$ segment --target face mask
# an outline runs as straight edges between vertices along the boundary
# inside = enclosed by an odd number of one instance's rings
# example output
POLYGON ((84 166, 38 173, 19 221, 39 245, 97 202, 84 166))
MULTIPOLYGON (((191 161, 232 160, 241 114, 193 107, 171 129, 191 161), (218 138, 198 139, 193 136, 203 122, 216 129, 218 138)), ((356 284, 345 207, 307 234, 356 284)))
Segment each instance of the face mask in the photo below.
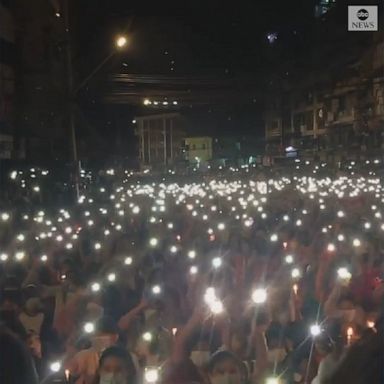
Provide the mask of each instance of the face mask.
POLYGON ((126 384, 127 382, 122 374, 106 373, 100 375, 99 384, 126 384))
POLYGON ((273 349, 268 351, 268 362, 271 363, 278 363, 282 362, 285 358, 287 354, 284 348, 276 348, 278 349, 273 349))
POLYGON ((205 365, 209 361, 210 357, 210 352, 208 351, 192 351, 191 355, 191 359, 193 362, 197 367, 201 367, 205 365))
POLYGON ((348 322, 352 322, 353 321, 355 317, 356 311, 357 310, 354 309, 350 310, 343 310, 341 311, 342 315, 341 315, 344 321, 348 322))
POLYGON ((221 374, 210 377, 211 384, 240 384, 242 380, 240 374, 226 374, 222 375, 221 374))

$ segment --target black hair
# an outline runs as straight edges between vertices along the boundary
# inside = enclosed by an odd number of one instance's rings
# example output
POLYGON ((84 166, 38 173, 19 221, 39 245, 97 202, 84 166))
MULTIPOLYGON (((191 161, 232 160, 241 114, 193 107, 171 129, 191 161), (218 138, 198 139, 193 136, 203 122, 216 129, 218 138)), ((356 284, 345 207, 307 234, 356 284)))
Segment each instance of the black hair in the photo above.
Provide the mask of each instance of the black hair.
POLYGON ((99 367, 101 368, 105 360, 110 357, 114 357, 122 360, 126 369, 128 373, 130 383, 134 383, 135 381, 136 376, 136 372, 134 364, 131 356, 127 350, 119 346, 113 346, 104 350, 100 358, 99 363, 99 367))
POLYGON ((241 373, 244 374, 244 366, 242 361, 237 358, 234 354, 228 351, 218 351, 212 355, 206 367, 208 373, 212 373, 216 365, 226 360, 232 360, 238 367, 241 373))
POLYGON ((16 335, 9 331, 6 327, 0 326, 0 382, 8 384, 37 384, 37 374, 32 359, 25 346, 16 335))
POLYGON ((98 320, 98 321, 96 325, 96 328, 99 333, 115 334, 119 334, 119 330, 115 320, 109 316, 105 316, 98 320))

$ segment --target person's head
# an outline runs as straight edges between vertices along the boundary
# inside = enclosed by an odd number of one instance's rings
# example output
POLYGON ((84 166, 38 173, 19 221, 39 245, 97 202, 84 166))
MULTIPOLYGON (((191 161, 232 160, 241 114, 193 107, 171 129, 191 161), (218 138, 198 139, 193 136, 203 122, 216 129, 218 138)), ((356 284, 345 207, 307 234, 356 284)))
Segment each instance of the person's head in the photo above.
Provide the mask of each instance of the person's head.
POLYGON ((99 365, 99 379, 98 384, 123 384, 134 383, 136 374, 132 359, 129 353, 124 349, 120 347, 114 346, 104 350, 100 358, 99 365))
POLYGON ((135 352, 139 360, 144 360, 151 356, 158 355, 160 354, 159 338, 156 332, 146 331, 139 338, 136 343, 135 352))
POLYGON ((245 369, 242 362, 234 355, 230 352, 226 351, 221 351, 214 354, 210 359, 207 366, 207 370, 209 378, 211 384, 240 384, 244 381, 245 377, 245 369))
POLYGON ((19 307, 19 303, 21 302, 21 294, 18 288, 14 287, 7 287, 7 286, 2 289, 0 296, 1 309, 7 311, 17 311, 19 307))
POLYGON ((236 355, 240 357, 246 349, 247 343, 247 338, 246 329, 244 325, 241 326, 233 330, 230 340, 230 350, 236 355))
POLYGON ((100 319, 96 324, 96 334, 92 338, 92 344, 95 349, 101 351, 112 346, 117 343, 119 335, 118 332, 118 328, 115 321, 111 318, 106 316, 100 319))
POLYGON ((42 312, 43 308, 41 301, 38 297, 32 297, 28 299, 27 299, 24 305, 24 310, 28 315, 33 316, 37 315, 40 312, 42 312))
POLYGON ((40 336, 33 331, 30 331, 27 335, 26 343, 33 357, 40 359, 42 356, 42 352, 40 336))
POLYGON ((10 384, 37 384, 37 375, 31 357, 23 343, 12 333, 4 327, 0 326, 0 382, 10 384))

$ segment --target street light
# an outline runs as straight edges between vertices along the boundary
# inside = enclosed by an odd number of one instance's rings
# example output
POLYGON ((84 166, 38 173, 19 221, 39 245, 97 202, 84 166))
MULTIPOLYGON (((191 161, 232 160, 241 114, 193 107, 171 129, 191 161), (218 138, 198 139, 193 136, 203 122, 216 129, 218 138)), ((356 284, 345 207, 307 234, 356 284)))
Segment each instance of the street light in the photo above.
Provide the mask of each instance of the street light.
POLYGON ((122 48, 126 46, 128 42, 127 38, 125 36, 121 35, 116 38, 116 45, 118 48, 122 48))

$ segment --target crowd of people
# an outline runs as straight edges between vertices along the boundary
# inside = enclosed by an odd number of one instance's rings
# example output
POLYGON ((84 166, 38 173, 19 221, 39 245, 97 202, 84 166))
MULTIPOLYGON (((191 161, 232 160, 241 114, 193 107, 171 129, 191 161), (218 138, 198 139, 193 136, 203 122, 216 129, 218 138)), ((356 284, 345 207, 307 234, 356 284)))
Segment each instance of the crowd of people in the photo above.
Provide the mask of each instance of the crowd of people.
POLYGON ((88 181, 77 201, 71 203, 64 199, 57 203, 49 190, 49 171, 37 169, 11 173, 12 192, 0 206, 0 382, 6 384, 64 383, 85 384, 193 383, 210 384, 309 384, 384 383, 384 340, 383 336, 384 294, 384 185, 372 170, 356 171, 352 163, 344 173, 332 170, 325 164, 307 163, 288 172, 247 167, 185 178, 140 178, 131 173, 109 170, 88 181))

